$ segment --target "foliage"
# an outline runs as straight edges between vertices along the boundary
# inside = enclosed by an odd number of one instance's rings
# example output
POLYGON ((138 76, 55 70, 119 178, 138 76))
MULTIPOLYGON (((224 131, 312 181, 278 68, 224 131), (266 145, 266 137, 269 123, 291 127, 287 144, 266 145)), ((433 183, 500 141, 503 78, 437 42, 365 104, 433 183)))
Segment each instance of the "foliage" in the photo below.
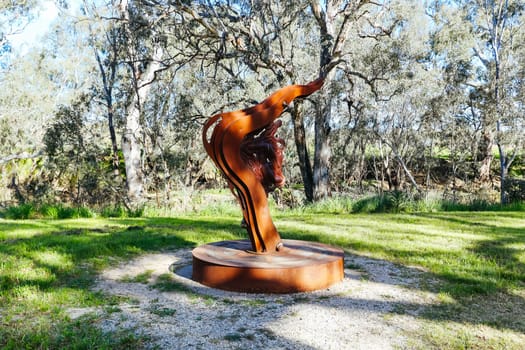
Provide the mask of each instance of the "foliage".
POLYGON ((143 216, 144 212, 144 207, 134 208, 135 209, 126 208, 120 204, 115 206, 106 206, 101 209, 100 214, 102 217, 111 218, 123 218, 127 217, 132 218, 137 218, 143 216))
POLYGON ((2 216, 8 219, 26 219, 33 218, 34 208, 34 206, 30 204, 20 204, 22 205, 14 206, 10 206, 5 209, 3 214, 2 216))
POLYGON ((34 219, 38 218, 57 219, 84 218, 89 218, 94 216, 93 211, 86 207, 71 207, 66 205, 60 204, 55 205, 47 204, 42 205, 26 203, 24 204, 8 206, 7 208, 0 210, 0 217, 8 219, 34 219))
MULTIPOLYGON (((223 186, 220 176, 202 148, 200 129, 205 118, 218 112, 249 107, 283 85, 308 82, 322 73, 328 73, 323 90, 285 112, 279 136, 288 141, 283 172, 290 184, 275 196, 278 206, 299 206, 314 199, 312 186, 315 178, 318 194, 339 197, 353 190, 378 196, 346 204, 346 211, 379 212, 439 211, 441 196, 459 201, 459 195, 485 201, 501 190, 503 195, 523 178, 523 81, 525 71, 523 5, 518 1, 360 1, 254 3, 242 0, 231 7, 222 2, 136 2, 87 2, 79 9, 59 1, 61 15, 38 45, 17 52, 10 44, 11 36, 1 35, 2 50, 0 77, 4 88, 0 93, 0 200, 3 205, 56 203, 103 208, 106 216, 136 216, 144 209, 171 207, 177 194, 223 186), (144 202, 131 206, 130 187, 134 182, 144 202), (133 131, 133 162, 125 145, 133 131), (442 193, 432 199, 424 198, 430 192, 442 193)), ((35 1, 1 3, 7 14, 0 19, 1 30, 20 30, 37 14, 35 1)), ((318 206, 337 206, 342 202, 328 199, 318 206)), ((509 193, 506 200, 519 201, 522 196, 509 193)))
POLYGON ((512 203, 525 202, 525 180, 509 178, 505 183, 503 190, 506 194, 508 200, 512 203))
POLYGON ((72 202, 78 204, 85 203, 93 205, 99 205, 117 202, 121 188, 120 178, 112 172, 112 160, 109 149, 99 144, 93 134, 96 134, 97 130, 89 129, 86 123, 86 112, 89 102, 84 95, 72 107, 62 106, 56 114, 54 122, 48 127, 44 136, 44 141, 46 148, 47 159, 45 172, 47 175, 43 182, 53 182, 57 184, 50 189, 51 193, 45 195, 59 197, 66 202, 72 202))
MULTIPOLYGON (((462 211, 490 211, 494 212, 521 211, 525 209, 525 201, 518 200, 506 205, 474 198, 469 201, 460 202, 443 199, 439 193, 430 192, 422 196, 414 195, 410 196, 400 191, 384 192, 380 195, 344 195, 329 198, 313 203, 298 205, 295 201, 291 203, 285 202, 278 196, 269 198, 269 204, 271 212, 277 212, 284 209, 292 213, 317 214, 386 213, 428 213, 462 211)), ((80 206, 76 207, 60 204, 41 204, 29 203, 8 206, 0 210, 0 217, 13 220, 43 218, 48 219, 86 218, 97 216, 105 218, 174 217, 172 216, 198 214, 204 216, 235 216, 241 213, 239 206, 229 191, 216 191, 206 190, 180 194, 178 198, 173 198, 171 204, 163 207, 145 206, 132 209, 121 205, 108 205, 100 207, 92 207, 80 206)))
POLYGON ((495 212, 512 211, 522 211, 525 206, 525 201, 516 201, 510 204, 504 205, 497 203, 476 199, 466 202, 451 201, 444 199, 437 193, 429 193, 423 196, 410 196, 403 192, 399 191, 387 192, 380 195, 367 195, 356 198, 342 196, 340 197, 327 199, 319 202, 291 209, 292 212, 314 214, 318 213, 323 214, 378 213, 430 213, 460 211, 491 211, 495 212))

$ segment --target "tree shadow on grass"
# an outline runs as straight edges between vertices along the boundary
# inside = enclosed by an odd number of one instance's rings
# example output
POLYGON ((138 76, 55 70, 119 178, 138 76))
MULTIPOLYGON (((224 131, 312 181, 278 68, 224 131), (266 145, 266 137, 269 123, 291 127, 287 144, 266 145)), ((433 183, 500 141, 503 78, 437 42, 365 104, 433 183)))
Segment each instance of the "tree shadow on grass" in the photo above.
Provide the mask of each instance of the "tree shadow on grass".
MULTIPOLYGON (((107 226, 89 228, 75 227, 74 222, 51 222, 52 230, 33 237, 4 241, 0 248, 0 256, 13 258, 13 263, 22 258, 30 267, 46 270, 53 278, 14 277, 0 270, 2 295, 15 293, 15 289, 25 286, 35 287, 42 291, 52 291, 61 288, 89 291, 100 269, 143 253, 193 247, 199 243, 227 239, 246 238, 245 230, 241 228, 237 219, 218 219, 197 217, 193 218, 114 219, 107 221, 107 226), (59 262, 44 259, 49 251, 65 258, 69 264, 61 267, 59 262)), ((525 317, 515 310, 525 310, 525 302, 522 296, 509 294, 504 287, 496 286, 488 295, 475 293, 452 295, 454 302, 425 306, 415 303, 384 300, 371 301, 348 296, 334 296, 333 307, 354 310, 405 314, 419 309, 417 316, 426 319, 488 325, 525 333, 525 317)), ((407 284, 402 287, 416 290, 438 292, 443 290, 442 286, 451 283, 457 286, 464 284, 477 285, 479 280, 458 275, 434 274, 398 265, 403 274, 422 276, 422 281, 439 280, 438 285, 430 283, 407 284)), ((473 246, 473 251, 504 261, 506 252, 516 259, 516 251, 506 251, 508 243, 523 243, 519 230, 492 227, 481 223, 478 228, 494 235, 494 229, 501 235, 509 235, 506 242, 501 245, 496 237, 490 246, 473 246)), ((282 237, 321 242, 340 246, 346 249, 349 255, 359 256, 352 252, 352 248, 367 249, 363 244, 332 237, 308 229, 294 230, 286 229, 282 237)), ((395 285, 396 279, 380 280, 372 276, 372 281, 395 285)), ((391 264, 386 260, 365 258, 375 264, 391 264)), ((393 256, 400 254, 406 255, 407 251, 399 252, 391 249, 387 252, 393 256)), ((273 311, 275 319, 283 318, 286 314, 273 311)), ((307 345, 290 340, 288 346, 307 345)), ((467 221, 455 223, 459 225, 472 225, 467 221)), ((216 317, 214 310, 210 310, 210 317, 216 317)), ((98 299, 95 304, 104 303, 103 299, 98 299)), ((312 303, 316 303, 316 299, 306 298, 312 303)), ((509 266, 517 260, 509 260, 509 266)), ((445 250, 439 254, 447 255, 445 250)), ((490 280, 489 276, 480 278, 490 280)), ((413 255, 422 255, 421 251, 413 255)), ((16 225, 9 229, 16 230, 16 225)), ((519 269, 524 268, 518 264, 519 269)))
POLYGON ((0 243, 0 254, 3 264, 0 273, 0 292, 5 296, 22 287, 33 287, 42 292, 59 288, 90 288, 94 279, 94 273, 107 266, 143 253, 162 250, 194 247, 198 242, 215 239, 239 238, 242 228, 227 221, 223 223, 216 220, 153 218, 155 219, 141 219, 107 220, 107 224, 99 227, 87 228, 82 225, 76 227, 74 221, 52 221, 27 223, 21 222, 1 227, 7 236, 0 243), (21 229, 42 230, 43 233, 11 239, 9 234, 21 229))
POLYGON ((47 334, 46 329, 61 329, 61 324, 67 328, 70 323, 64 313, 65 308, 74 307, 83 308, 118 303, 114 296, 91 290, 97 278, 97 273, 103 269, 145 253, 194 247, 197 243, 205 241, 238 238, 243 230, 230 219, 175 219, 161 218, 141 219, 49 220, 14 221, 2 222, 0 232, 0 322, 2 329, 0 333, 0 347, 8 346, 33 348, 55 343, 53 337, 61 337, 65 334, 47 334), (32 319, 32 327, 25 327, 28 317, 32 319))
MULTIPOLYGON (((525 315, 518 310, 525 310, 525 295, 513 293, 512 289, 517 283, 524 287, 525 266, 516 256, 522 252, 518 249, 508 248, 508 244, 525 243, 525 233, 519 228, 507 227, 478 223, 475 230, 488 236, 493 235, 495 239, 476 241, 468 250, 481 259, 481 265, 468 267, 465 271, 455 270, 446 266, 447 259, 462 259, 446 247, 429 251, 410 251, 397 249, 373 242, 366 243, 333 237, 306 229, 298 230, 288 229, 282 234, 287 238, 301 239, 338 245, 347 249, 350 254, 356 254, 355 250, 364 251, 383 252, 390 256, 403 258, 409 261, 414 259, 442 261, 445 266, 440 272, 426 272, 422 274, 420 269, 415 270, 400 264, 407 273, 421 276, 423 283, 406 286, 408 288, 451 296, 453 301, 428 306, 420 317, 436 320, 445 320, 463 323, 482 324, 525 333, 525 315), (483 265, 484 260, 494 262, 494 268, 488 269, 483 265)), ((417 308, 417 305, 401 304, 393 305, 393 309, 405 310, 417 308)), ((459 226, 473 225, 469 220, 449 219, 459 226)), ((440 216, 421 214, 422 217, 431 219, 448 220, 440 216)), ((379 265, 387 260, 375 259, 379 265)))
MULTIPOLYGON (((504 225, 497 225, 466 218, 462 219, 445 215, 441 216, 435 216, 428 214, 421 215, 428 218, 436 218, 450 222, 456 225, 460 229, 466 226, 476 226, 475 233, 487 238, 474 241, 467 250, 482 258, 486 263, 498 267, 493 269, 480 269, 479 278, 500 291, 507 291, 509 285, 503 285, 497 282, 498 280, 509 281, 513 284, 520 287, 525 287, 525 258, 520 259, 519 255, 523 255, 523 249, 512 247, 517 245, 525 247, 525 227, 511 227, 504 225)), ((505 213, 499 213, 494 217, 495 221, 499 218, 505 219, 505 213)))
MULTIPOLYGON (((282 324, 296 323, 295 328, 310 327, 315 315, 320 317, 316 320, 319 329, 330 328, 332 332, 344 331, 345 335, 341 340, 342 344, 353 336, 345 334, 359 334, 363 337, 368 336, 367 331, 371 332, 370 336, 387 329, 386 337, 393 327, 387 321, 394 315, 403 315, 402 322, 410 322, 411 318, 440 323, 454 322, 461 325, 486 325, 503 331, 507 330, 525 333, 525 317, 520 311, 525 305, 524 299, 516 296, 501 294, 486 296, 479 296, 442 302, 436 294, 421 293, 430 289, 425 283, 434 283, 434 276, 418 269, 394 264, 388 261, 363 256, 347 251, 346 256, 345 281, 326 290, 310 293, 301 293, 289 295, 247 294, 215 290, 192 282, 187 272, 181 273, 178 281, 183 281, 191 292, 206 298, 212 297, 215 302, 226 301, 233 304, 237 298, 245 298, 247 304, 267 306, 256 309, 248 307, 244 311, 258 316, 272 313, 272 321, 266 321, 278 333, 282 324), (336 315, 332 322, 343 322, 338 326, 328 326, 325 315, 336 315), (267 307, 279 303, 279 308, 267 307), (307 309, 302 309, 301 304, 309 305, 307 309), (290 315, 294 315, 293 320, 289 321, 290 315), (433 295, 429 301, 428 295, 433 295), (364 278, 365 282, 359 281, 364 278)), ((451 326, 451 331, 464 332, 456 326, 451 326)), ((477 327, 472 327, 470 331, 475 334, 477 327)), ((287 338, 282 331, 279 336, 287 338)), ((225 312, 217 309, 218 315, 225 312)), ((326 335, 319 333, 319 338, 326 335)))

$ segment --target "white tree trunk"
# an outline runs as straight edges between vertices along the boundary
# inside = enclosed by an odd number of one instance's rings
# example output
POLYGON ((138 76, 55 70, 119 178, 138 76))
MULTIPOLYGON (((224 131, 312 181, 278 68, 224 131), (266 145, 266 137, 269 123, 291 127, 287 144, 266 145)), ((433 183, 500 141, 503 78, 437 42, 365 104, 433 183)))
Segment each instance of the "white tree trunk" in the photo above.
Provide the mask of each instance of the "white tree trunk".
MULTIPOLYGON (((127 196, 128 204, 134 207, 140 206, 143 202, 144 182, 142 163, 142 146, 141 141, 143 137, 143 133, 141 122, 142 107, 151 89, 152 83, 154 82, 156 73, 163 68, 162 60, 164 53, 161 43, 154 43, 152 56, 147 64, 146 69, 142 71, 134 49, 131 45, 128 48, 128 55, 131 62, 134 86, 132 98, 130 103, 126 109, 126 126, 122 138, 122 148, 126 172, 127 196)), ((127 9, 128 2, 123 0, 120 5, 121 16, 129 22, 130 18, 127 9)), ((127 25, 126 27, 129 37, 134 36, 127 25)))

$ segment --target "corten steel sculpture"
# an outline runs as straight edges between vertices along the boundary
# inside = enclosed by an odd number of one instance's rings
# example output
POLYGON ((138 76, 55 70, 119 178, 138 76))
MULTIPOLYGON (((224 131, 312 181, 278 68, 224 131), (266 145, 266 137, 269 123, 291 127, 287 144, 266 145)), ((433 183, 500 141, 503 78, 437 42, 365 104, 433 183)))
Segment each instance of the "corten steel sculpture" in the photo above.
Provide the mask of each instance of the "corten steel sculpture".
POLYGON ((283 185, 285 180, 281 170, 285 142, 276 136, 277 129, 283 124, 277 119, 292 102, 295 98, 308 96, 321 88, 324 80, 320 78, 306 85, 293 85, 282 88, 257 105, 242 110, 217 114, 208 119, 204 126, 202 135, 205 149, 226 179, 243 212, 243 223, 246 225, 250 241, 228 241, 199 247, 194 250, 193 279, 210 286, 226 289, 259 292, 289 292, 323 288, 343 278, 343 251, 325 245, 298 241, 282 240, 270 216, 267 199, 268 193, 283 185))

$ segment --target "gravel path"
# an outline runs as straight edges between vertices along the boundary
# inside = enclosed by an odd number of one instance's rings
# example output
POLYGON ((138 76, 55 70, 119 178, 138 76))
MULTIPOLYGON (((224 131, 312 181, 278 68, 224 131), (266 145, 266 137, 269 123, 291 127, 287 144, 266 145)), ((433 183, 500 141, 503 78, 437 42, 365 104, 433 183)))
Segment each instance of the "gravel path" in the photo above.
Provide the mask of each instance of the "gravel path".
MULTIPOLYGON (((116 295, 128 297, 129 302, 118 306, 113 312, 105 312, 102 323, 104 330, 132 329, 151 338, 151 347, 163 349, 378 349, 398 349, 407 347, 406 332, 415 330, 418 326, 416 315, 431 303, 437 302, 437 296, 417 288, 421 278, 421 270, 396 266, 388 262, 350 254, 345 255, 345 279, 327 290, 286 295, 247 294, 221 291, 203 286, 191 280, 191 250, 179 250, 171 252, 145 255, 121 266, 104 271, 97 283, 96 289, 116 295), (162 291, 152 287, 159 276, 165 280, 168 275, 177 286, 170 291, 162 291), (149 278, 148 283, 129 282, 133 277, 146 273, 149 278)), ((71 310, 72 317, 77 317, 88 310, 71 310)))

